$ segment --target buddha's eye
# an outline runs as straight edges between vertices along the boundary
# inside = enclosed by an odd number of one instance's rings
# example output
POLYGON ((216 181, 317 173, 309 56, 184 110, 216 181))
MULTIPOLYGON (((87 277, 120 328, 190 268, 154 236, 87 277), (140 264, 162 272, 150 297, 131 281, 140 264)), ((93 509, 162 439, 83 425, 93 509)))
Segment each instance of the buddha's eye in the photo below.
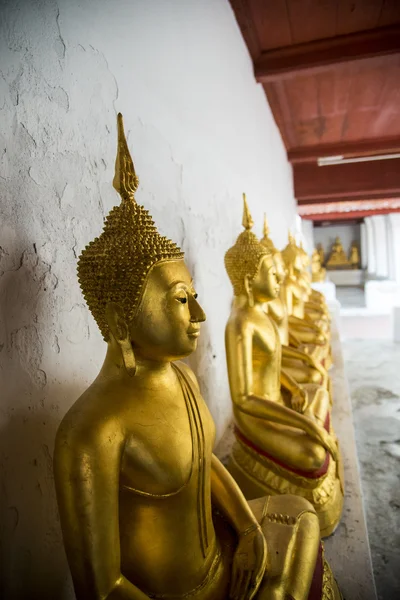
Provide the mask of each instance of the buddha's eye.
POLYGON ((184 297, 178 297, 177 299, 180 303, 185 304, 187 303, 187 298, 186 296, 184 297))
POLYGON ((198 294, 196 293, 194 293, 193 296, 194 299, 197 299, 198 298, 198 294))

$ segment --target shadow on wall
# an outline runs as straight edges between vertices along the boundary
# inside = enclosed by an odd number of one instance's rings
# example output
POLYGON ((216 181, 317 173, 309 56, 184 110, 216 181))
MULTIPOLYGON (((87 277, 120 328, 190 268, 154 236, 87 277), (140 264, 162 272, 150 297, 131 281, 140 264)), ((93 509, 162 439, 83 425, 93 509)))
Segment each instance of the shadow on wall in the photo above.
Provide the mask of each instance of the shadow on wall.
MULTIPOLYGON (((51 360, 46 355, 50 346, 48 331, 52 313, 44 309, 43 299, 46 292, 46 303, 51 302, 51 268, 39 259, 34 243, 13 245, 19 249, 14 252, 2 250, 4 260, 0 262, 0 368, 1 388, 0 437, 1 442, 0 543, 0 596, 9 600, 31 598, 51 599, 71 597, 70 592, 69 572, 63 549, 53 479, 52 458, 55 434, 61 417, 56 406, 62 406, 62 397, 69 402, 81 392, 75 385, 65 386, 55 380, 50 381, 46 373, 51 373, 51 360)), ((50 351, 59 363, 60 349, 53 348, 50 351)))

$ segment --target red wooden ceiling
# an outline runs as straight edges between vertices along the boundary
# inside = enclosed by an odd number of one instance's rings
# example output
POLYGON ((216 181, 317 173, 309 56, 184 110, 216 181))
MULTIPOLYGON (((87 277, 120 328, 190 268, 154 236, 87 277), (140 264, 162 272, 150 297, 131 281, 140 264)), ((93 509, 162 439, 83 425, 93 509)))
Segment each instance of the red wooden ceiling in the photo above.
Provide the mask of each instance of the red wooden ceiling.
POLYGON ((317 167, 316 157, 342 154, 346 156, 357 155, 357 148, 364 155, 400 151, 400 0, 230 0, 254 63, 256 79, 262 83, 292 163, 309 162, 306 179, 303 168, 295 164, 294 173, 295 192, 300 205, 309 203, 310 187, 307 178, 315 179, 312 191, 313 203, 330 199, 345 200, 347 192, 346 181, 350 177, 348 188, 349 197, 354 197, 355 186, 361 198, 365 187, 365 196, 369 198, 400 196, 400 160, 380 161, 372 165, 373 174, 369 175, 368 162, 362 166, 317 167), (337 185, 337 178, 342 178, 342 186, 337 185), (358 182, 351 181, 353 173, 358 182), (388 189, 384 187, 388 179, 388 189))

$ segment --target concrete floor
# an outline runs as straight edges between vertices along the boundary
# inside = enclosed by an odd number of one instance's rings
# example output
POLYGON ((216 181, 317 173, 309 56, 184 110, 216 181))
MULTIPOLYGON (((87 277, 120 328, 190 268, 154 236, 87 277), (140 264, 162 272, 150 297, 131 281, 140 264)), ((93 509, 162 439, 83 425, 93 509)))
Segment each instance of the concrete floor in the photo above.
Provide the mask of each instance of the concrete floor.
POLYGON ((376 585, 379 600, 391 600, 400 599, 400 345, 386 340, 345 340, 343 346, 345 368, 349 384, 352 403, 358 455, 360 467, 369 538, 376 585))
POLYGON ((363 287, 349 286, 336 286, 336 297, 342 306, 347 308, 360 307, 365 307, 365 296, 363 287))

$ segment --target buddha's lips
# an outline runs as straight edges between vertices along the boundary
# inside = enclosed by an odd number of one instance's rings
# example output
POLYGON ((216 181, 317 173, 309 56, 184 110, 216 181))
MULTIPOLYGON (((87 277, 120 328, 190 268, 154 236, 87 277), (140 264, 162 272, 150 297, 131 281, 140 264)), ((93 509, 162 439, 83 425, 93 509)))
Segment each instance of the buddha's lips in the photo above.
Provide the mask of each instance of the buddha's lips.
POLYGON ((200 336, 200 329, 192 329, 194 330, 190 330, 187 332, 189 337, 194 337, 196 338, 200 336))

